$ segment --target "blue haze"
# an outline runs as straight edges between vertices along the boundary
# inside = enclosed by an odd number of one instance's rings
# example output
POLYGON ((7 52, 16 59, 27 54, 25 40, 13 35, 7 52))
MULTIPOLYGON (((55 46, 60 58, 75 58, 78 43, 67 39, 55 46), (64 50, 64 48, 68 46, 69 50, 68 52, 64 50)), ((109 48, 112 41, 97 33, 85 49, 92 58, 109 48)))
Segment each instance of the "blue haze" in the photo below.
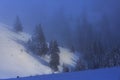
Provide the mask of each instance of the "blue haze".
POLYGON ((68 19, 67 19, 71 26, 70 26, 72 30, 75 30, 74 22, 81 14, 84 10, 87 12, 89 21, 92 23, 96 23, 101 17, 104 13, 108 15, 111 22, 114 21, 118 21, 117 18, 119 16, 116 16, 118 10, 119 12, 120 8, 120 5, 119 7, 120 1, 120 0, 0 0, 0 22, 3 23, 10 25, 12 28, 15 21, 15 17, 18 15, 20 18, 24 27, 24 31, 29 33, 31 34, 33 32, 34 28, 37 24, 41 23, 45 32, 45 34, 49 40, 50 35, 54 34, 55 28, 53 28, 58 26, 53 26, 50 24, 54 24, 55 15, 62 9, 64 11, 65 15, 68 19), (53 23, 51 23, 52 21, 53 19, 53 23))

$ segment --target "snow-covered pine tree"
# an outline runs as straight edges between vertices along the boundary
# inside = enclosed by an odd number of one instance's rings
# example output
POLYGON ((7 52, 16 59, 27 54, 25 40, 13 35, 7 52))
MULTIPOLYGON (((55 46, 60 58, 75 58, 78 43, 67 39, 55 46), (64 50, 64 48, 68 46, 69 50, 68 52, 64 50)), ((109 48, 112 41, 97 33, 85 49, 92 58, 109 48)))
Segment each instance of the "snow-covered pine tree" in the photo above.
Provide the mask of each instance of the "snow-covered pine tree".
POLYGON ((50 42, 49 49, 50 59, 51 59, 49 63, 50 66, 53 71, 53 72, 58 71, 58 65, 60 64, 59 61, 60 57, 59 56, 60 51, 58 47, 57 41, 54 40, 50 42))
POLYGON ((45 37, 42 29, 41 24, 37 25, 39 26, 36 26, 34 34, 32 35, 31 44, 31 50, 35 53, 41 56, 43 56, 47 54, 48 50, 48 49, 45 37))
POLYGON ((22 24, 20 20, 19 16, 17 16, 16 19, 14 26, 15 33, 16 32, 22 32, 23 30, 22 24))

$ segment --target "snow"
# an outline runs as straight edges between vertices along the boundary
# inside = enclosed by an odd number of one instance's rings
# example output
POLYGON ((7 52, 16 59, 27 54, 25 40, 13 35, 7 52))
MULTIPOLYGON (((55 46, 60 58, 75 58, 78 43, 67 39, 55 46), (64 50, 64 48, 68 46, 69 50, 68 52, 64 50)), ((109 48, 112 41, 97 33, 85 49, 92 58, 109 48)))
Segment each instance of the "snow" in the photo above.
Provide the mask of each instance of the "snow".
POLYGON ((78 58, 75 54, 74 56, 74 53, 71 52, 67 49, 60 47, 59 47, 61 52, 60 55, 60 63, 62 64, 66 64, 70 66, 73 66, 73 68, 76 64, 76 62, 78 58))
MULTIPOLYGON (((33 54, 26 50, 25 46, 24 46, 25 44, 31 36, 29 34, 25 33, 16 33, 11 29, 9 29, 7 25, 1 24, 0 25, 0 79, 5 80, 3 79, 14 80, 81 80, 79 79, 84 80, 119 80, 120 78, 120 67, 111 68, 105 69, 92 70, 77 72, 67 73, 57 74, 47 75, 49 74, 53 73, 48 65, 49 60, 50 60, 48 56, 46 56, 43 58, 37 56, 33 54), (17 76, 21 77, 18 79, 16 79, 17 76), (44 75, 42 76, 36 76, 37 75, 44 75), (28 76, 33 76, 35 77, 27 77, 28 76), (26 77, 27 78, 20 78, 22 77, 26 77)), ((60 47, 59 46, 60 50, 60 64, 59 69, 62 69, 62 65, 64 64, 68 66, 69 66, 69 68, 75 67, 78 56, 68 50, 68 49, 60 47)))
MULTIPOLYGON (((17 76, 23 77, 30 76, 40 75, 47 74, 51 74, 52 72, 49 66, 48 65, 49 60, 50 60, 48 56, 47 56, 43 58, 40 57, 31 53, 27 50, 26 49, 24 45, 30 38, 32 36, 26 33, 20 32, 22 33, 16 33, 11 29, 10 29, 8 25, 2 24, 0 22, 0 79, 15 78, 17 76)), ((69 66, 70 67, 74 67, 77 59, 77 56, 76 56, 71 52, 67 49, 60 47, 59 46, 60 50, 60 68, 58 68, 62 70, 62 68, 61 68, 63 64, 65 64, 69 66)))
POLYGON ((69 50, 65 48, 59 47, 60 51, 61 51, 59 55, 60 57, 60 64, 59 68, 61 72, 62 70, 62 68, 63 64, 68 66, 70 70, 74 69, 77 61, 78 60, 78 56, 76 55, 74 54, 76 53, 74 53, 69 50))
POLYGON ((112 68, 101 69, 95 70, 91 70, 76 72, 69 73, 55 74, 50 75, 36 76, 32 77, 20 78, 16 79, 18 78, 12 79, 7 79, 10 80, 120 80, 120 67, 116 67, 112 68))
MULTIPOLYGON (((62 72, 62 67, 63 65, 67 65, 69 67, 69 69, 73 69, 75 66, 78 59, 78 56, 77 55, 75 55, 75 53, 72 52, 71 51, 65 48, 62 47, 59 47, 60 50, 59 56, 60 56, 60 65, 59 65, 59 70, 60 70, 60 72, 62 72)), ((50 56, 49 55, 47 55, 43 58, 46 62, 49 62, 50 61, 50 56)), ((78 54, 76 53, 76 54, 78 54)))
POLYGON ((23 77, 26 76, 42 74, 47 74, 51 73, 51 69, 47 66, 44 65, 36 59, 29 54, 27 52, 25 48, 21 43, 20 45, 20 42, 24 42, 28 40, 29 36, 28 35, 23 33, 19 33, 17 34, 12 31, 5 26, 7 25, 0 24, 0 79, 7 78, 13 78, 19 75, 19 76, 23 77))

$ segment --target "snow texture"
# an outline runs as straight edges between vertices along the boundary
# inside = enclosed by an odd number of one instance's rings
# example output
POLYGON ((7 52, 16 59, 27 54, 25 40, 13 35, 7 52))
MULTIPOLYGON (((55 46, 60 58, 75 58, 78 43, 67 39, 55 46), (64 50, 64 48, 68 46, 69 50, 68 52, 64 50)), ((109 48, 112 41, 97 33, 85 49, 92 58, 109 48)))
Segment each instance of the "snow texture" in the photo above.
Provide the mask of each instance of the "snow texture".
POLYGON ((8 79, 9 80, 120 80, 120 67, 116 67, 114 68, 110 68, 106 69, 108 68, 104 69, 92 70, 77 72, 69 73, 56 74, 50 75, 38 76, 30 77, 22 78, 8 79))
MULTIPOLYGON (((52 72, 49 66, 48 67, 49 60, 50 60, 48 56, 47 56, 43 58, 40 57, 30 53, 27 49, 26 51, 25 44, 31 36, 29 34, 21 32, 20 33, 16 33, 11 29, 7 28, 10 26, 5 25, 0 23, 0 79, 15 78, 16 78, 16 76, 24 77, 29 76, 41 75, 46 74, 51 74, 52 72)), ((77 56, 76 56, 71 52, 67 49, 60 47, 60 68, 59 68, 62 72, 62 65, 65 64, 69 66, 70 68, 74 67, 77 59, 77 56)))
POLYGON ((36 75, 47 74, 51 73, 51 69, 49 67, 42 64, 36 59, 29 54, 28 54, 26 49, 25 48, 22 44, 24 42, 28 40, 29 36, 28 34, 23 33, 19 33, 17 34, 12 31, 9 29, 8 29, 6 25, 0 24, 0 65, 1 63, 0 68, 0 79, 7 78, 13 78, 19 75, 19 76, 23 77, 25 76, 36 75))

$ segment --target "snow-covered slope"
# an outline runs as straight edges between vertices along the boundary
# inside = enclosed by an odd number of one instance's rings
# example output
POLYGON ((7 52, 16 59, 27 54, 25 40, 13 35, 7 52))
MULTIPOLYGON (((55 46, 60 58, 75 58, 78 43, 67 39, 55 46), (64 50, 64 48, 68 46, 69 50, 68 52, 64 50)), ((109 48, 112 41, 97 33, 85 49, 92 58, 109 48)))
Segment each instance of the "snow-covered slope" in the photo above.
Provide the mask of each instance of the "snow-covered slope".
POLYGON ((15 77, 19 75, 20 76, 25 76, 45 74, 51 73, 51 69, 47 66, 44 65, 37 60, 26 52, 26 50, 22 44, 20 43, 27 41, 29 37, 30 36, 24 33, 21 33, 17 34, 10 30, 11 29, 6 28, 6 25, 0 24, 0 79, 3 78, 10 78, 15 77))
POLYGON ((65 64, 71 66, 72 67, 73 65, 73 68, 76 64, 76 60, 77 62, 78 57, 71 52, 67 49, 60 47, 60 52, 61 50, 60 57, 60 62, 61 64, 65 64))
POLYGON ((55 74, 51 75, 39 76, 30 77, 24 78, 20 78, 16 79, 18 78, 12 79, 7 79, 10 80, 120 80, 120 67, 116 67, 116 68, 101 69, 96 70, 92 70, 77 72, 69 73, 55 74))
MULTIPOLYGON (((17 76, 23 77, 28 76, 40 75, 44 74, 48 74, 52 73, 51 69, 49 68, 48 63, 50 59, 46 57, 45 59, 44 57, 44 59, 37 56, 28 52, 24 46, 24 43, 26 43, 30 37, 31 36, 25 33, 16 33, 7 27, 9 27, 9 26, 2 24, 0 24, 0 79, 7 78, 13 78, 17 76)), ((70 68, 75 66, 75 61, 76 63, 77 58, 74 54, 67 49, 60 47, 60 64, 59 69, 62 70, 62 65, 65 64, 69 66, 70 68)))
POLYGON ((75 68, 76 63, 78 59, 78 56, 76 54, 78 53, 74 54, 76 53, 73 53, 67 49, 65 48, 59 47, 60 51, 61 51, 59 55, 60 57, 60 70, 63 64, 64 64, 70 68, 68 69, 72 69, 71 70, 75 68))
MULTIPOLYGON (((78 54, 77 56, 78 53, 76 53, 78 52, 74 53, 67 49, 62 47, 59 47, 60 51, 59 55, 60 57, 60 65, 58 66, 59 70, 59 72, 62 72, 63 70, 63 65, 65 65, 70 69, 68 70, 73 71, 75 69, 76 63, 79 58, 78 54)), ((49 63, 50 59, 50 57, 51 56, 47 55, 42 59, 49 63)), ((57 73, 56 71, 55 73, 57 73)))

